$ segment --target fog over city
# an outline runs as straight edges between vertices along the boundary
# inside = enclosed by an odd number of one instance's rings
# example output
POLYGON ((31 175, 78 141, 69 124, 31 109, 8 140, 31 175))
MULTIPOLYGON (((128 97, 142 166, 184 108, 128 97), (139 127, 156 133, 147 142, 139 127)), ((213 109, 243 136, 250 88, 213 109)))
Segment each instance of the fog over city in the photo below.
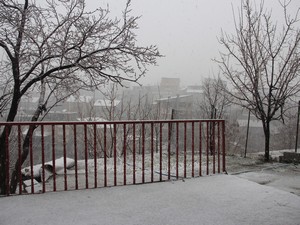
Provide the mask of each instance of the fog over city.
MULTIPOLYGON (((222 50, 218 40, 222 30, 230 35, 234 33, 234 20, 233 11, 237 19, 241 1, 239 0, 212 0, 208 1, 200 0, 131 0, 131 16, 142 16, 138 21, 139 27, 137 34, 138 43, 145 45, 149 45, 154 44, 158 46, 160 53, 165 56, 158 60, 158 65, 154 67, 149 67, 146 76, 140 79, 140 83, 147 85, 155 85, 159 84, 162 77, 169 77, 180 78, 181 85, 200 84, 204 77, 216 76, 219 72, 218 65, 212 60, 219 57, 219 51, 222 50)), ((89 0, 86 5, 92 8, 109 6, 111 16, 120 16, 126 4, 126 0, 89 0)), ((284 15, 279 0, 265 0, 264 4, 266 10, 272 10, 272 16, 279 26, 284 20, 284 15)), ((300 1, 292 1, 288 9, 288 14, 294 15, 298 12, 295 10, 300 7, 300 1)), ((258 8, 261 1, 255 0, 258 8)))
POLYGON ((0 224, 66 224, 142 224, 213 224, 299 224, 300 218, 300 88, 300 0, 67 0, 0 0, 0 206, 0 224), (19 200, 10 201, 10 195, 20 195, 19 200), (106 188, 130 185, 133 191, 126 188, 106 188), (36 193, 48 193, 38 199, 36 193), (88 192, 79 192, 83 189, 95 189, 88 192), (56 196, 46 192, 59 192, 56 196), (27 194, 34 194, 31 201, 27 194), (73 190, 74 194, 63 193, 73 190))

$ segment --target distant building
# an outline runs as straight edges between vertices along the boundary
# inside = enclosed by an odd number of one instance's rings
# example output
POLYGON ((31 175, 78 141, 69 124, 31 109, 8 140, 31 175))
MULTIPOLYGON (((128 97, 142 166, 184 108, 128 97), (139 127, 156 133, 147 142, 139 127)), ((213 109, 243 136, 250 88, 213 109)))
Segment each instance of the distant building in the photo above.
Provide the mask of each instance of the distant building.
POLYGON ((35 111, 38 105, 39 97, 32 96, 28 97, 30 96, 24 96, 21 98, 20 105, 20 110, 23 110, 27 112, 31 112, 35 111))
POLYGON ((159 108, 161 113, 161 117, 167 119, 183 119, 190 118, 192 110, 191 110, 193 103, 193 96, 191 95, 178 95, 176 96, 171 96, 164 98, 157 99, 154 101, 154 105, 159 108))
POLYGON ((121 101, 119 100, 98 99, 94 102, 94 114, 104 118, 108 119, 115 116, 117 113, 118 115, 118 106, 120 105, 121 101))
POLYGON ((99 99, 95 101, 94 106, 100 109, 110 107, 114 107, 118 106, 121 101, 119 100, 113 100, 113 101, 105 99, 99 99))
POLYGON ((85 96, 82 95, 78 96, 71 96, 66 100, 65 105, 65 110, 68 112, 78 112, 78 116, 81 118, 97 117, 98 116, 102 117, 108 113, 105 111, 110 111, 110 110, 114 112, 115 108, 119 105, 121 101, 119 100, 113 100, 113 101, 105 99, 97 99, 97 101, 94 97, 90 96, 85 96))
POLYGON ((93 103, 93 97, 91 96, 79 95, 81 96, 71 96, 68 98, 67 99, 64 104, 64 109, 68 112, 78 112, 79 115, 84 116, 88 114, 90 114, 91 107, 93 103))
POLYGON ((185 90, 186 93, 191 94, 203 94, 203 89, 201 85, 189 85, 185 90))
POLYGON ((180 90, 180 79, 178 78, 169 78, 163 77, 162 79, 161 77, 160 90, 163 92, 169 92, 173 93, 180 90))

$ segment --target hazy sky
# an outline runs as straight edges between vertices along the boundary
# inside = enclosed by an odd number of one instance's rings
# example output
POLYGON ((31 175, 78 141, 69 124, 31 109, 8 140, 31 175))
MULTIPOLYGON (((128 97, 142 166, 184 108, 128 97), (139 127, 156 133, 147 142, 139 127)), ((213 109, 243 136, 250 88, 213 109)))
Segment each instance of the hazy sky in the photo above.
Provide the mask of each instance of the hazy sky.
MULTIPOLYGON (((229 33, 233 33, 234 29, 233 8, 236 12, 242 0, 132 0, 131 6, 132 10, 132 15, 136 16, 140 15, 142 16, 138 22, 140 28, 137 33, 139 43, 145 45, 154 44, 158 46, 159 50, 165 57, 158 60, 158 66, 154 67, 150 67, 148 72, 145 77, 140 80, 142 84, 158 84, 161 77, 172 77, 181 78, 181 85, 196 84, 200 84, 202 78, 218 74, 218 67, 211 59, 218 57, 221 47, 217 39, 221 32, 221 29, 229 33)), ((94 6, 104 6, 108 3, 110 9, 113 14, 120 14, 124 8, 126 0, 87 0, 88 4, 94 6)), ((283 13, 277 0, 265 0, 265 6, 273 10, 274 19, 281 21, 283 13)), ((300 0, 293 0, 292 4, 288 11, 292 14, 295 14, 296 8, 300 6, 300 0)), ((255 0, 257 3, 261 0, 255 0)))

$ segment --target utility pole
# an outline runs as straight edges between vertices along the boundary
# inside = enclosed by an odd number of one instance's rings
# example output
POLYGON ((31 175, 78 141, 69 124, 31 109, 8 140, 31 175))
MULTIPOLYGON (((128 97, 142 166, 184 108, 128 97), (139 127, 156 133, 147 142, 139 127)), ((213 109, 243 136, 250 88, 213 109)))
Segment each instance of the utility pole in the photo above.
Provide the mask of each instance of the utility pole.
POLYGON ((300 102, 299 100, 298 105, 297 119, 297 123, 296 136, 295 151, 297 154, 298 142, 298 137, 299 125, 299 121, 300 107, 300 102))
POLYGON ((248 113, 247 129, 246 138, 245 147, 244 158, 246 158, 247 151, 248 139, 249 132, 250 118, 250 109, 248 113))

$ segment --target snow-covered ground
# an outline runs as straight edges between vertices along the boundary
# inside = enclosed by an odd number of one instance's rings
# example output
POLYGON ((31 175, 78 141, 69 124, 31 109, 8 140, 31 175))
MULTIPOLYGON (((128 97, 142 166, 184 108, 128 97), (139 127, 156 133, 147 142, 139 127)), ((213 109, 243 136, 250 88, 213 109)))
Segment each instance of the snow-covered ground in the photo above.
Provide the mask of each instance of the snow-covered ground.
POLYGON ((0 198, 0 225, 31 225, 35 224, 52 225, 83 225, 101 224, 110 225, 114 224, 131 225, 136 224, 151 225, 155 224, 170 225, 194 224, 217 225, 247 225, 251 224, 268 225, 300 225, 300 197, 296 195, 257 183, 232 175, 216 175, 205 177, 183 180, 141 185, 135 185, 75 191, 50 193, 34 195, 28 195, 0 198))
MULTIPOLYGON (((220 224, 224 225, 235 224, 247 224, 300 225, 300 165, 277 163, 279 162, 263 163, 257 153, 246 158, 235 156, 226 156, 228 175, 223 174, 183 180, 141 185, 134 185, 85 190, 7 197, 0 198, 0 225, 13 224, 17 225, 36 224, 48 225, 53 224, 70 224, 74 225, 85 224, 123 224, 161 224, 165 225, 170 224, 174 225, 179 224, 220 224)), ((273 156, 281 154, 280 152, 272 152, 273 156)), ((89 171, 93 170, 93 165, 89 164, 89 171)), ((118 168, 119 172, 123 168, 118 168)), ((58 180, 63 177, 58 176, 58 180)))
POLYGON ((282 155, 284 151, 289 151, 287 150, 282 150, 280 151, 274 151, 270 153, 272 157, 276 161, 268 163, 264 163, 262 160, 262 153, 251 154, 246 158, 235 156, 230 156, 226 158, 227 164, 227 172, 230 174, 235 175, 241 178, 256 182, 256 183, 269 186, 295 194, 300 196, 300 165, 292 164, 279 163, 277 160, 278 156, 282 155))
MULTIPOLYGON (((151 177, 153 174, 153 181, 167 180, 168 178, 169 159, 170 159, 170 175, 171 179, 175 179, 178 171, 178 178, 181 179, 184 177, 190 178, 194 174, 195 177, 199 176, 200 172, 203 175, 207 174, 207 157, 203 155, 200 164, 199 156, 194 155, 194 162, 191 154, 187 154, 185 158, 183 154, 181 154, 177 157, 173 153, 168 159, 168 155, 164 153, 161 155, 156 153, 151 156, 151 154, 145 154, 144 156, 137 154, 135 158, 135 166, 134 168, 133 156, 129 154, 124 162, 124 156, 120 156, 115 159, 113 158, 107 158, 105 163, 103 158, 80 160, 77 161, 77 178, 75 172, 74 160, 69 158, 66 159, 67 162, 66 177, 64 171, 64 162, 63 158, 58 158, 55 162, 56 174, 54 183, 54 177, 50 176, 46 176, 45 188, 46 192, 53 191, 55 188, 57 191, 65 189, 65 180, 67 183, 67 190, 74 190, 76 187, 76 181, 79 189, 85 189, 87 184, 90 187, 94 187, 96 182, 96 187, 104 187, 106 178, 106 186, 115 186, 114 176, 116 172, 116 185, 124 185, 124 177, 126 177, 126 184, 133 184, 133 179, 137 183, 147 183, 151 182, 151 177), (144 160, 144 166, 142 163, 144 160)), ((215 163, 213 163, 213 156, 208 156, 209 163, 208 170, 209 174, 212 174, 215 166, 215 172, 218 172, 218 159, 215 155, 215 163)), ((42 173, 42 164, 33 166, 33 173, 36 179, 41 180, 39 177, 42 173)), ((25 176, 30 177, 31 171, 30 167, 22 168, 22 172, 25 176)), ((52 165, 52 161, 45 163, 45 165, 52 165)), ((27 187, 30 194, 31 192, 31 187, 27 187)), ((220 172, 221 170, 221 158, 220 160, 220 172)), ((39 192, 40 188, 34 190, 39 192)))

